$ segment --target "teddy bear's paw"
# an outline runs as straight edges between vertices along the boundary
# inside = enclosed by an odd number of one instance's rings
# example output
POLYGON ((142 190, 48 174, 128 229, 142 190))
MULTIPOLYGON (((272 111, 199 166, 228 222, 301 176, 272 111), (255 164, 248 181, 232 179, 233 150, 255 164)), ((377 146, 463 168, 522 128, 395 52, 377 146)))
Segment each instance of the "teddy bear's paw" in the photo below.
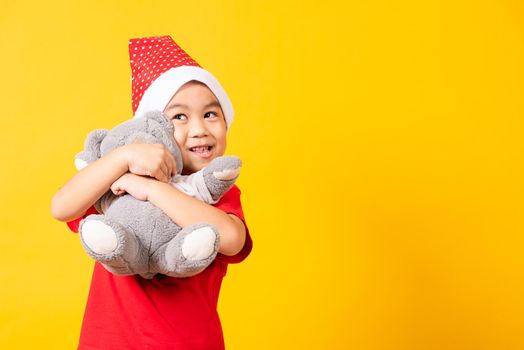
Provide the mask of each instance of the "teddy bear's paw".
POLYGON ((94 220, 87 220, 82 226, 82 238, 84 242, 94 253, 99 254, 107 254, 113 252, 117 247, 118 243, 116 234, 112 228, 106 224, 100 221, 94 220))
POLYGON ((78 171, 82 170, 83 168, 87 167, 88 163, 84 160, 79 158, 76 158, 74 164, 75 162, 75 166, 78 171))
POLYGON ((209 258, 214 252, 215 247, 215 243, 217 239, 217 235, 213 229, 209 227, 202 227, 196 229, 187 235, 184 239, 182 246, 182 253, 184 257, 188 260, 194 260, 192 261, 203 260, 209 258))
POLYGON ((240 168, 235 168, 233 169, 225 169, 221 171, 215 171, 213 172, 213 176, 219 180, 226 181, 232 180, 239 176, 240 170, 240 168))

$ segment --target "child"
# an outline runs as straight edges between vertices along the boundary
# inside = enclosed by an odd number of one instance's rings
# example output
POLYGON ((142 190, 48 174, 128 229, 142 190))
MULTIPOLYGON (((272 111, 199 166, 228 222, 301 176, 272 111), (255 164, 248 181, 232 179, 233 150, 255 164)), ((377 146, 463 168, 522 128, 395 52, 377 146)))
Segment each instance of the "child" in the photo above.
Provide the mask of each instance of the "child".
MULTIPOLYGON (((115 194, 128 193, 140 200, 148 200, 165 212, 174 222, 183 227, 203 221, 216 226, 220 236, 219 255, 208 268, 196 276, 180 279, 159 275, 150 280, 136 276, 120 276, 112 274, 96 262, 80 336, 79 349, 224 349, 224 342, 217 307, 220 286, 229 263, 239 263, 250 254, 252 243, 242 212, 239 189, 235 186, 215 205, 211 206, 186 195, 167 183, 177 168, 172 156, 162 145, 133 144, 118 148, 80 171, 56 193, 51 204, 54 218, 67 222, 72 231, 77 232, 81 219, 96 211, 92 205, 110 188, 115 194)), ((193 60, 168 36, 134 39, 129 41, 133 91, 133 112, 138 118, 150 110, 162 110, 174 123, 176 140, 181 150, 184 165, 183 174, 190 174, 203 168, 213 159, 224 154, 226 146, 226 135, 233 118, 233 109, 225 92, 216 79, 193 60)))

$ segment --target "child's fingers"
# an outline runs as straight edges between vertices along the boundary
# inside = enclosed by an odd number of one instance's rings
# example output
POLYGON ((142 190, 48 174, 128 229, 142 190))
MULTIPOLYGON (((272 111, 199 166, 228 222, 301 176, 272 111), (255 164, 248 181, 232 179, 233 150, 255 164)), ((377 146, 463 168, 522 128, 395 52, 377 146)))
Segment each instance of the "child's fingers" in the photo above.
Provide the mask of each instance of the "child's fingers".
POLYGON ((168 182, 171 176, 171 166, 169 161, 169 157, 168 155, 164 157, 162 165, 162 170, 168 182))
POLYGON ((176 164, 173 156, 166 148, 165 151, 163 161, 163 165, 165 165, 165 170, 163 167, 162 169, 164 172, 167 178, 168 183, 172 176, 176 174, 176 164))
POLYGON ((111 185, 111 191, 112 191, 114 195, 118 196, 124 193, 125 193, 125 191, 118 187, 113 185, 112 187, 111 185))
POLYGON ((165 162, 161 164, 162 179, 158 179, 166 183, 169 182, 170 176, 169 177, 170 171, 167 164, 165 162))
POLYGON ((169 154, 169 160, 168 162, 170 170, 170 177, 175 176, 177 171, 176 166, 176 162, 174 156, 171 154, 169 154))
POLYGON ((173 171, 173 165, 170 157, 167 157, 166 162, 167 170, 167 174, 169 178, 171 178, 174 172, 173 171))
POLYGON ((151 174, 151 176, 162 182, 168 182, 168 169, 166 164, 165 163, 161 163, 157 169, 151 174))

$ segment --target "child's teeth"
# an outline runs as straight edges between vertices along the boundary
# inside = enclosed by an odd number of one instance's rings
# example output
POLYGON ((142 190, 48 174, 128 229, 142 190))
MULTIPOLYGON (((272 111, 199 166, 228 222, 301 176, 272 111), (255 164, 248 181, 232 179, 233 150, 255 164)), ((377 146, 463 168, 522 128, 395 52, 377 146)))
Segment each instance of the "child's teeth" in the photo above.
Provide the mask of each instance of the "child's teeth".
POLYGON ((196 147, 192 149, 193 151, 198 152, 203 152, 208 150, 208 147, 196 147))

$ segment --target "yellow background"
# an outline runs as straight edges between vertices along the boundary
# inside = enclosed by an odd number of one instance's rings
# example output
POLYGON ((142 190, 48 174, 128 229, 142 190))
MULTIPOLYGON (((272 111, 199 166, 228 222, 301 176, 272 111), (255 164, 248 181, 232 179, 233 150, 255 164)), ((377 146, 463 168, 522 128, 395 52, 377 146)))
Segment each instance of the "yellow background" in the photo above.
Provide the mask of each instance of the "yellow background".
POLYGON ((75 3, 67 1, 1 1, 0 6, 1 209, 0 216, 0 349, 70 349, 76 346, 93 264, 82 249, 77 237, 50 216, 49 206, 53 193, 74 174, 73 157, 82 147, 85 135, 94 128, 109 128, 131 116, 127 39, 134 37, 169 34, 194 58, 217 76, 230 95, 237 113, 229 137, 228 153, 238 155, 245 161, 239 184, 243 192, 243 206, 254 241, 254 252, 243 264, 231 266, 224 282, 219 307, 228 349, 498 349, 524 349, 524 242, 523 217, 524 7, 521 1, 406 1, 321 1, 128 1, 75 3))

